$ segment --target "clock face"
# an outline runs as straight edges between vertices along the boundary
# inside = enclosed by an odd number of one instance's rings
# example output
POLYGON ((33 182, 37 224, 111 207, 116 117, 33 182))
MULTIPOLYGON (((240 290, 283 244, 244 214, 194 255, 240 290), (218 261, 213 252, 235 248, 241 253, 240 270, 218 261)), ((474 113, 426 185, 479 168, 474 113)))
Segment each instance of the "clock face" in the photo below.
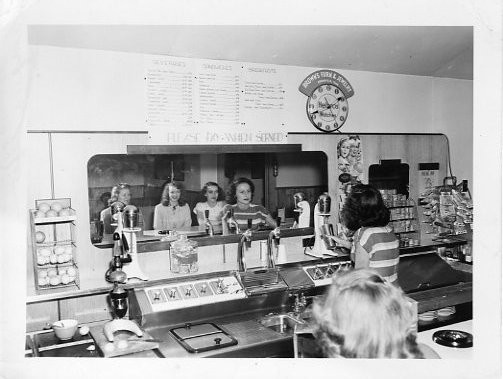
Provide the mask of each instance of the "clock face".
POLYGON ((308 98, 306 106, 307 115, 313 125, 320 130, 326 132, 332 132, 337 130, 342 127, 347 118, 348 112, 348 103, 346 98, 342 91, 336 86, 332 84, 325 84, 318 86, 308 98))

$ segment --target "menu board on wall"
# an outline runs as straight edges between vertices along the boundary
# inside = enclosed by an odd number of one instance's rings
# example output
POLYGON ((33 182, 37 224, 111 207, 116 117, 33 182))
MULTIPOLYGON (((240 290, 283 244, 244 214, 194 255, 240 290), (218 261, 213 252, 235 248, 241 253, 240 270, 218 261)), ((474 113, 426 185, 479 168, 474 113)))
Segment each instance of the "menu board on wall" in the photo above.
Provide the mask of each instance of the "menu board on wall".
POLYGON ((195 108, 195 114, 196 124, 213 127, 224 126, 238 126, 240 123, 240 74, 241 66, 235 62, 223 61, 201 60, 196 60, 196 86, 197 90, 195 94, 196 103, 195 108))
POLYGON ((242 66, 242 84, 243 88, 242 92, 241 107, 242 118, 245 125, 252 127, 267 129, 271 125, 284 126, 285 97, 286 97, 283 81, 281 75, 281 66, 253 64, 249 63, 242 66))
MULTIPOLYGON (((163 129, 172 132, 176 129, 190 130, 190 133, 209 131, 213 132, 217 131, 248 133, 252 131, 278 132, 286 135, 285 119, 285 91, 280 66, 200 59, 179 58, 166 56, 145 56, 146 122, 151 131, 155 130, 158 135, 163 129)), ((257 142, 251 139, 247 137, 247 142, 257 142)), ((260 143, 261 137, 257 137, 260 143)))
POLYGON ((156 126, 192 126, 194 122, 194 64, 193 60, 181 58, 163 57, 150 57, 146 59, 145 81, 146 97, 146 122, 149 127, 156 126))

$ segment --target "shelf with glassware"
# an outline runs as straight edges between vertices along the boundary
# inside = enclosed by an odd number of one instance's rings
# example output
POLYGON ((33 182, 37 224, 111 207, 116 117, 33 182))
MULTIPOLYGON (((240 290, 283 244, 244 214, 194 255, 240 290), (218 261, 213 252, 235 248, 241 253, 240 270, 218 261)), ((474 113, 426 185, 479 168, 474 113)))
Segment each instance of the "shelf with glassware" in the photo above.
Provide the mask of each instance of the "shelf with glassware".
POLYGON ((452 260, 457 261, 471 265, 473 261, 473 254, 471 241, 472 237, 473 209, 473 205, 470 193, 467 188, 465 181, 460 185, 456 185, 455 177, 449 177, 444 179, 444 185, 437 187, 430 188, 420 195, 419 204, 419 216, 424 234, 431 236, 432 241, 446 244, 445 248, 438 249, 439 255, 448 260, 452 260), (451 179, 452 184, 447 184, 447 179, 451 179))
POLYGON ((399 239, 400 248, 413 247, 421 245, 421 231, 418 220, 416 203, 412 199, 408 198, 403 194, 397 194, 396 189, 380 189, 383 200, 390 213, 390 221, 388 225, 390 226, 399 239))
POLYGON ((41 199, 35 201, 35 209, 30 209, 30 225, 33 259, 35 289, 38 294, 45 293, 79 289, 79 273, 76 258, 75 229, 76 213, 71 207, 71 198, 60 198, 58 199, 41 199))

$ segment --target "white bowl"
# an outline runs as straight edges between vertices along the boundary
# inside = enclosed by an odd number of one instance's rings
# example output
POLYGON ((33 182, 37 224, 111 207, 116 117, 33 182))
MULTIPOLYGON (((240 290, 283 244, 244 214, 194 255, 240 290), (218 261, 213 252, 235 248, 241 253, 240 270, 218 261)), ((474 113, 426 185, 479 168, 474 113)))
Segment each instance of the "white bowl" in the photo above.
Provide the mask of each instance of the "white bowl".
POLYGON ((72 338, 75 334, 77 330, 78 326, 78 321, 73 319, 66 319, 55 322, 52 326, 57 337, 61 340, 68 340, 72 338))

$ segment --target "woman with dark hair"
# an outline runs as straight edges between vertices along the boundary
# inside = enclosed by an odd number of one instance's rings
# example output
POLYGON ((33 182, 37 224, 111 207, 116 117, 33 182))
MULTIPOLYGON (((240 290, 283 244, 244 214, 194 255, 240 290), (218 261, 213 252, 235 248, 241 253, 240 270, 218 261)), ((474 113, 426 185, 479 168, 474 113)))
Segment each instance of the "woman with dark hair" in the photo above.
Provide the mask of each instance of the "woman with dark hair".
POLYGON ((198 202, 194 208, 193 213, 197 215, 198 225, 204 225, 205 221, 205 211, 209 211, 209 220, 213 226, 217 225, 221 225, 221 221, 225 204, 223 193, 223 191, 217 183, 209 181, 211 182, 206 182, 201 191, 201 195, 206 201, 198 202))
POLYGON ((191 218, 189 205, 181 197, 182 185, 177 182, 168 182, 164 184, 160 204, 156 205, 154 209, 154 217, 153 228, 156 230, 171 230, 186 227, 190 227, 192 222, 191 218))
POLYGON ((248 229, 248 220, 251 220, 252 226, 256 228, 262 224, 266 224, 275 229, 277 225, 266 208, 261 205, 256 205, 252 203, 255 187, 253 183, 250 179, 241 177, 233 181, 230 186, 228 193, 228 203, 224 208, 223 226, 225 231, 231 210, 234 210, 234 218, 237 222, 241 231, 248 229))
POLYGON ((352 187, 351 191, 344 204, 340 215, 342 224, 350 231, 354 233, 352 241, 330 236, 338 244, 351 250, 351 256, 356 268, 373 268, 384 278, 392 283, 397 284, 397 274, 399 259, 399 242, 388 224, 390 220, 390 212, 385 206, 379 191, 369 185, 357 184, 352 187))

